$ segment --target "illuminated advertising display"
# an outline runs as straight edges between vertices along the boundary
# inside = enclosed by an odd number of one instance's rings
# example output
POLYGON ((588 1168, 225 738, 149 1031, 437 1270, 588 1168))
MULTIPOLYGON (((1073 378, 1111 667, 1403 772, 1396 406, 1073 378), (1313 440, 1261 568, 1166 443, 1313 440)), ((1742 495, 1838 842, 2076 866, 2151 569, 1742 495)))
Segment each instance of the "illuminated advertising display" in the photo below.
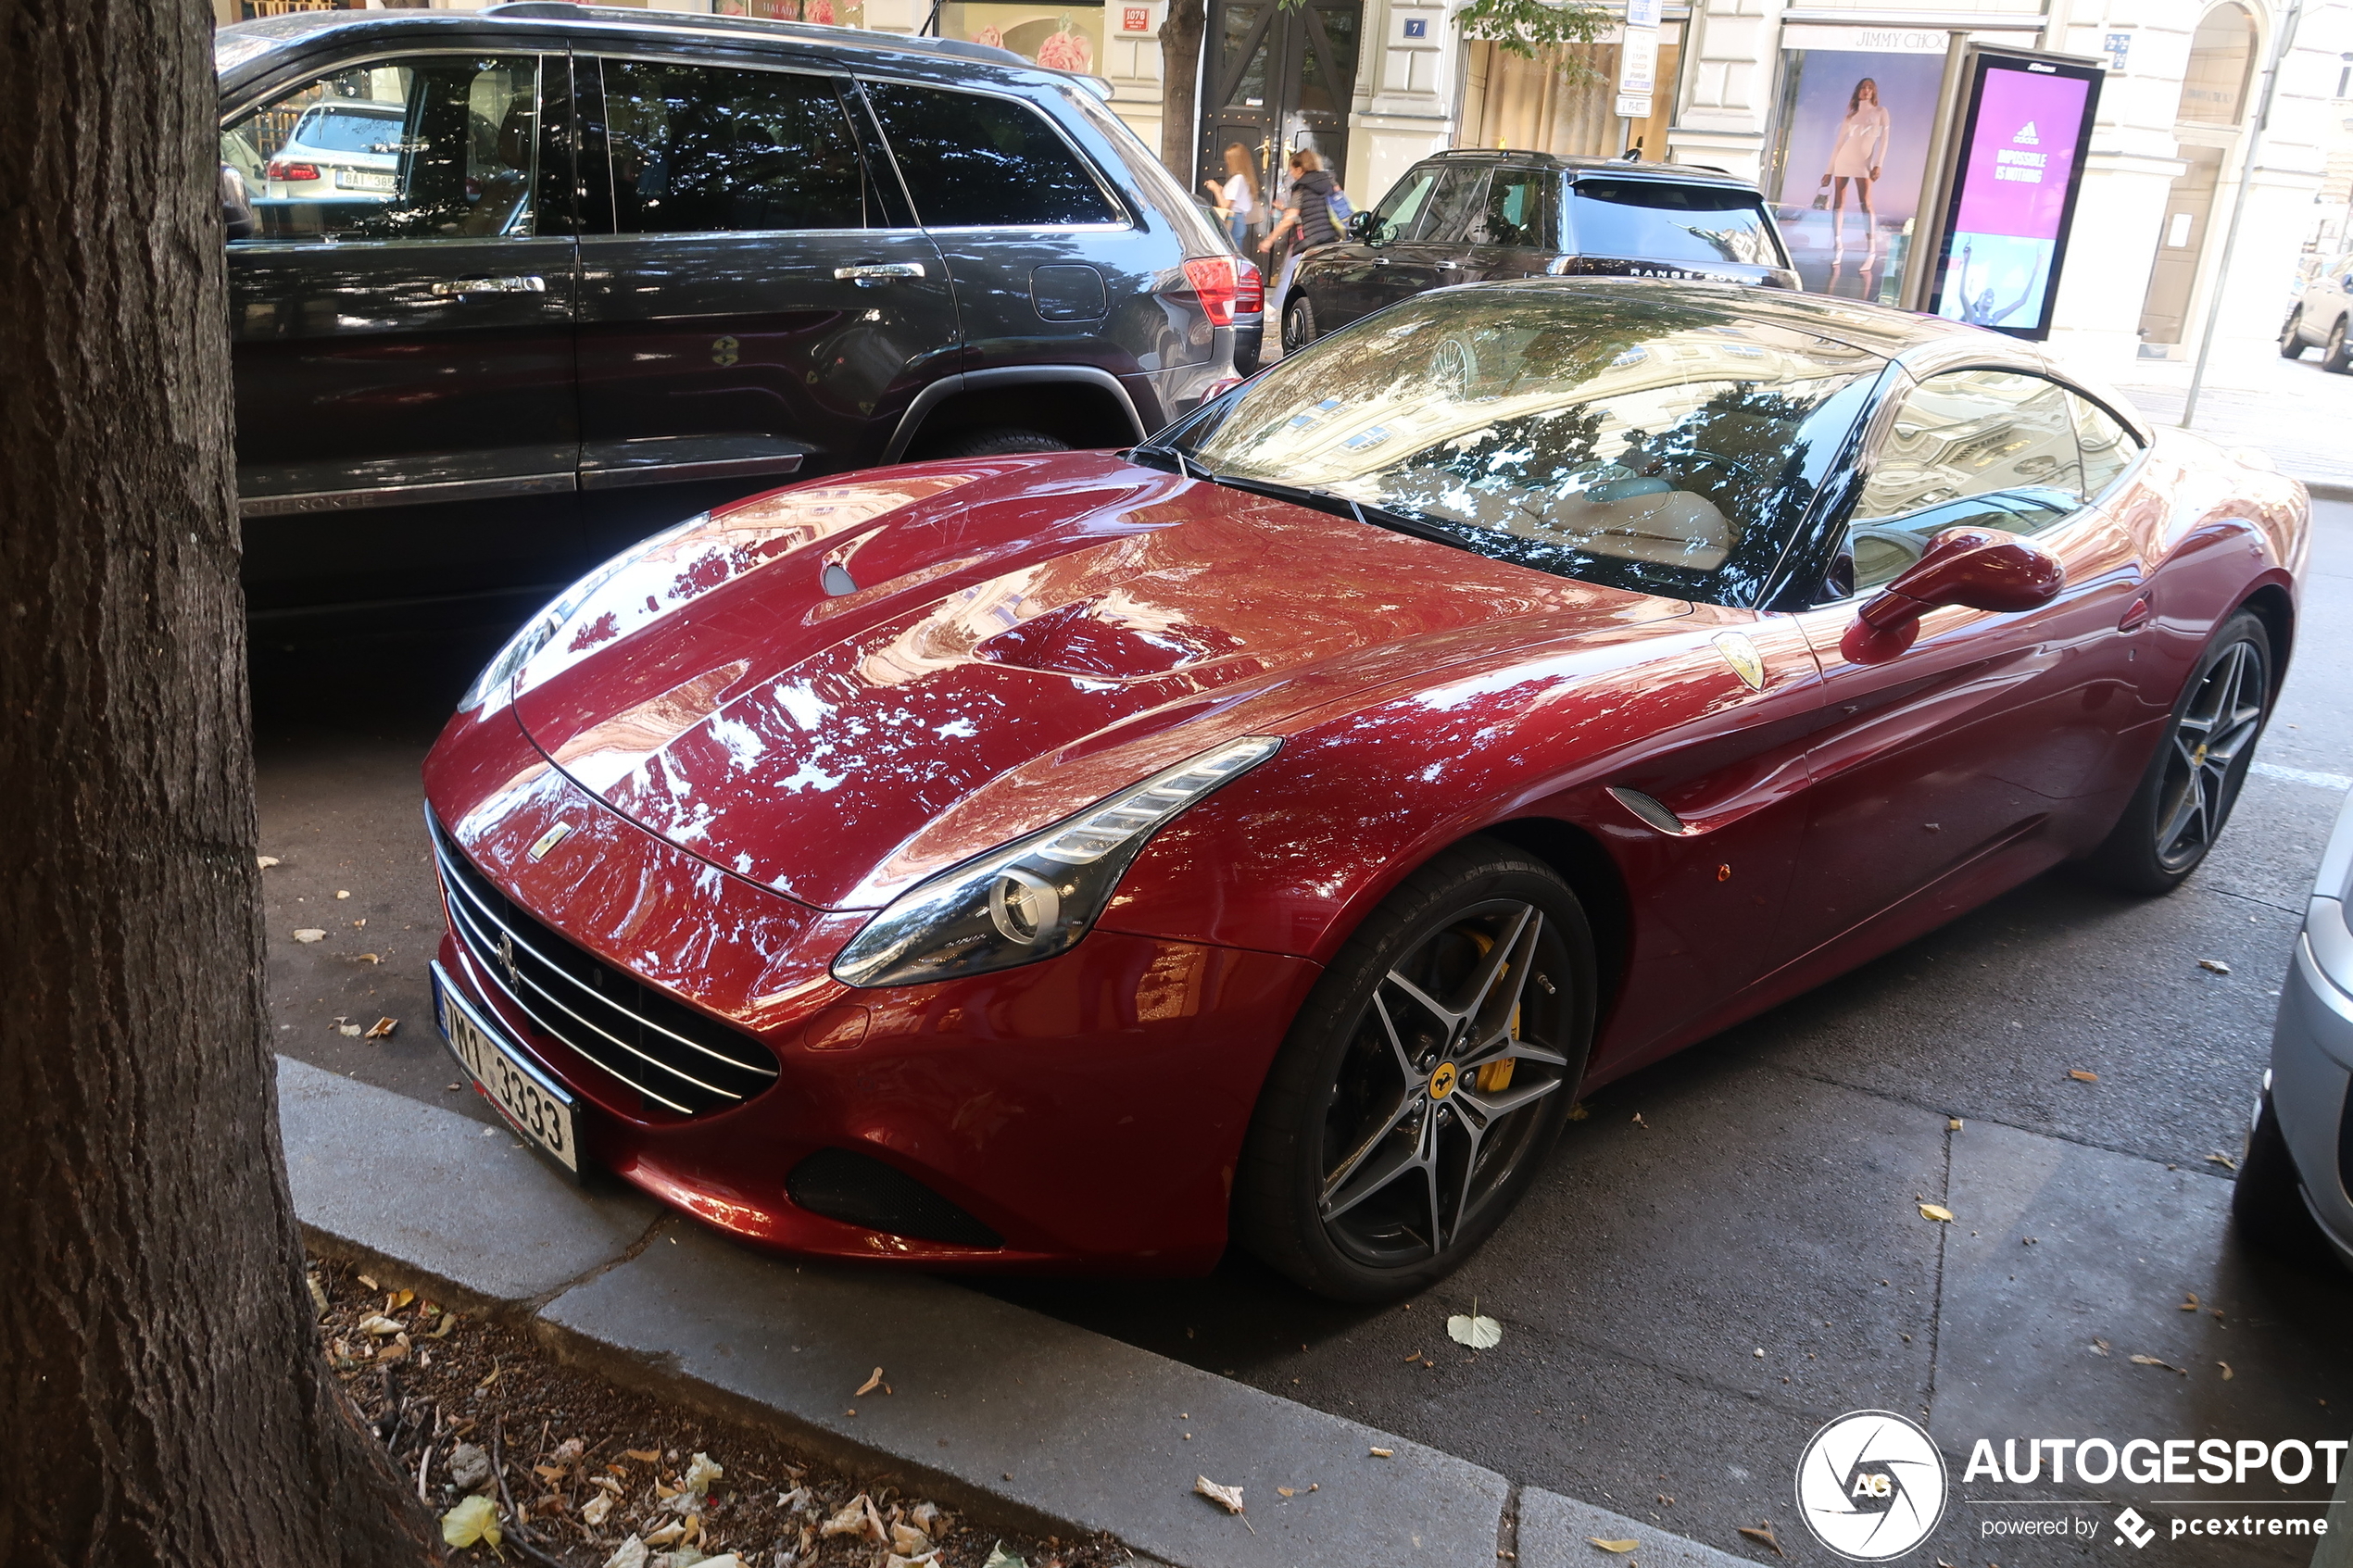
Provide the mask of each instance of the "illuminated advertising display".
POLYGON ((1927 307, 1932 313, 2036 341, 2046 339, 2104 69, 2100 65, 1974 51, 1967 63, 1962 119, 1927 307))

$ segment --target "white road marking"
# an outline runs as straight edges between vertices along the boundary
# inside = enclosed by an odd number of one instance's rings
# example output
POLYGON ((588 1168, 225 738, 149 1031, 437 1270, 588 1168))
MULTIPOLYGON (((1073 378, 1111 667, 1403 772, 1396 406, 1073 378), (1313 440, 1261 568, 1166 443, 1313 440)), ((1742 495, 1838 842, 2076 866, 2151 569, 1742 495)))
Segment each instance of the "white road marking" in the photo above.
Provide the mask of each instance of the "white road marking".
POLYGON ((2251 765, 2251 771, 2259 775, 2278 780, 2341 792, 2353 790, 2353 776, 2307 770, 2259 761, 2251 765))

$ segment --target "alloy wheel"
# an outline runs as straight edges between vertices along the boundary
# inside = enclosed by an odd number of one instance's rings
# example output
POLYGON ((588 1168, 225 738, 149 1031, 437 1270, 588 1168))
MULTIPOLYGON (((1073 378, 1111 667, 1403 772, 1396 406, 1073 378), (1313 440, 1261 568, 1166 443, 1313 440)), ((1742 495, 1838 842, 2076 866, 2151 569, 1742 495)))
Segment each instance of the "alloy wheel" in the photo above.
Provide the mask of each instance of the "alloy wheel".
POLYGON ((2159 790, 2156 849, 2158 864, 2170 872, 2195 863, 2215 841, 2229 815, 2263 721, 2268 700, 2268 673, 2264 659, 2251 642, 2236 642, 2210 667, 2171 734, 2164 779, 2159 790))
POLYGON ((1445 921, 1383 974, 1352 1035, 1331 1087, 1324 1120, 1316 1208, 1328 1239, 1356 1262, 1380 1268, 1404 1267, 1439 1257, 1462 1237, 1531 1152, 1547 1120, 1544 1100, 1565 1090, 1574 1068, 1558 1046, 1566 1038, 1574 971, 1560 937, 1535 905, 1512 899, 1480 903, 1445 921))

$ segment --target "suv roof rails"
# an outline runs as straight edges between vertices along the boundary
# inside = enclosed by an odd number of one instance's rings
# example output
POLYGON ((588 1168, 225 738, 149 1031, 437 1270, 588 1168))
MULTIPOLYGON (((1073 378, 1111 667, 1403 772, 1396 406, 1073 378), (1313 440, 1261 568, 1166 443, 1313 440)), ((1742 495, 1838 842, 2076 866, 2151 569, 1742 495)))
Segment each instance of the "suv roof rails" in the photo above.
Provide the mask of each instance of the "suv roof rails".
POLYGON ((743 17, 693 14, 578 4, 572 0, 510 0, 483 7, 482 16, 507 19, 607 22, 716 35, 749 33, 798 40, 921 51, 1030 69, 1043 69, 1011 50, 958 40, 743 17))

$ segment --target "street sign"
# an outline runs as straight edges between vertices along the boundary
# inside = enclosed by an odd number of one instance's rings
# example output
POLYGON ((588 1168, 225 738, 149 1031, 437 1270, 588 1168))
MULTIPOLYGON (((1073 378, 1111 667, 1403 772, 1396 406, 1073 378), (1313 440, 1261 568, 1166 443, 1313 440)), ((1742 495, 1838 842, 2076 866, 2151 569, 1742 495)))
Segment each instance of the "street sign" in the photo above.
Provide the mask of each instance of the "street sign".
POLYGON ((1620 67, 1616 90, 1620 96, 1647 96, 1655 92, 1659 33, 1657 28, 1637 28, 1629 26, 1625 30, 1620 50, 1620 67))
POLYGON ((1653 115, 1653 97, 1649 94, 1619 94, 1616 100, 1615 113, 1618 118, 1631 119, 1647 119, 1653 115))
POLYGON ((1662 23, 1662 0, 1627 0, 1625 25, 1629 28, 1658 28, 1662 23))

